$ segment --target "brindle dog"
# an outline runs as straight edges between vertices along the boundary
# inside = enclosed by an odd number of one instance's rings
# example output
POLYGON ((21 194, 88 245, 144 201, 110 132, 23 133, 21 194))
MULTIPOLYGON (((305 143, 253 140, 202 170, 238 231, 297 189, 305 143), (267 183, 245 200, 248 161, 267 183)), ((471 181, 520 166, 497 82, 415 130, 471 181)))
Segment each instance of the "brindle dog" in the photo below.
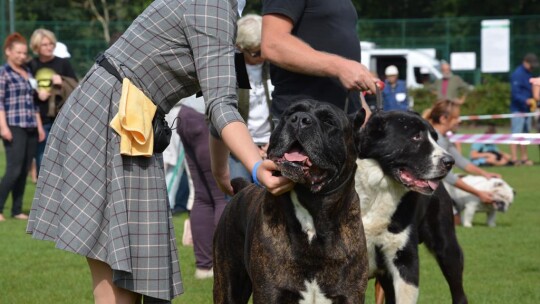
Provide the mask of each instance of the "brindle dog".
POLYGON ((297 182, 293 190, 280 196, 274 196, 260 187, 242 180, 233 180, 235 191, 241 189, 225 209, 215 233, 214 242, 214 303, 247 303, 253 293, 253 303, 363 303, 367 280, 367 262, 366 243, 361 219, 359 199, 354 187, 354 179, 357 155, 354 142, 354 132, 359 130, 365 118, 364 110, 349 118, 342 110, 328 104, 303 99, 289 107, 272 133, 268 152, 269 158, 278 164, 282 174, 297 182))

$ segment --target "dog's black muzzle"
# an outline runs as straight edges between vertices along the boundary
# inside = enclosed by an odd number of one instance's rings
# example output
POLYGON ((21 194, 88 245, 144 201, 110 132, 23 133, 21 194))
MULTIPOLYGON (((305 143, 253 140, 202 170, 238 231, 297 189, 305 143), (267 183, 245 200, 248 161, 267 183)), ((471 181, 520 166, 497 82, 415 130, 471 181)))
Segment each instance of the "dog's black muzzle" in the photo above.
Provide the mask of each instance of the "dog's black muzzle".
POLYGON ((289 124, 294 127, 295 127, 295 129, 299 130, 307 128, 312 127, 313 123, 313 119, 308 113, 304 112, 296 112, 298 113, 293 113, 289 118, 289 124))

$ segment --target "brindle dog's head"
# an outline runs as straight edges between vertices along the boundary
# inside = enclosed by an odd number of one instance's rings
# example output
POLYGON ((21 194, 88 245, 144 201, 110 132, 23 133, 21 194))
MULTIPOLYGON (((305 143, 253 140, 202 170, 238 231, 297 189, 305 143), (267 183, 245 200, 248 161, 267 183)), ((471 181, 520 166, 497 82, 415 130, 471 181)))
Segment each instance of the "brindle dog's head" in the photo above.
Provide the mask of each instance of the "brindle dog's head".
POLYGON ((329 192, 343 184, 351 175, 356 168, 355 161, 357 157, 354 141, 354 133, 358 131, 365 119, 365 113, 363 109, 354 115, 348 116, 340 109, 330 104, 311 100, 301 100, 294 103, 285 111, 276 127, 272 133, 268 150, 268 158, 274 161, 280 169, 282 175, 306 187, 313 193, 321 193, 329 192))

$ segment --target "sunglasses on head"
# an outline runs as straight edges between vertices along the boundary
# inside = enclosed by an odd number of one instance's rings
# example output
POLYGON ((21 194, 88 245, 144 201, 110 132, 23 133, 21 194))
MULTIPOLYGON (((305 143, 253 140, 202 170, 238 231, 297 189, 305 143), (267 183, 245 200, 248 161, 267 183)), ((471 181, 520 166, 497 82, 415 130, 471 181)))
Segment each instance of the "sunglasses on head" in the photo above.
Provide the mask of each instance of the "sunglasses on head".
POLYGON ((52 80, 48 79, 42 79, 37 81, 38 87, 51 87, 52 85, 52 80))

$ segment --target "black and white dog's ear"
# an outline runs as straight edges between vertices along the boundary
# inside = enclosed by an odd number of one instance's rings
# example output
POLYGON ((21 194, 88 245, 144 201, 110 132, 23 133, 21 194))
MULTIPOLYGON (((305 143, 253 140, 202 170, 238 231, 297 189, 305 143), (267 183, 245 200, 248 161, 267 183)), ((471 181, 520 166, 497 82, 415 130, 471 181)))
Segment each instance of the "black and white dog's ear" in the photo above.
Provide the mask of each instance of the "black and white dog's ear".
POLYGON ((361 108, 360 110, 353 114, 349 114, 349 118, 352 123, 353 129, 355 133, 360 131, 365 121, 366 116, 366 112, 365 109, 361 108))
POLYGON ((371 115, 368 120, 366 124, 360 130, 355 132, 355 141, 359 158, 369 158, 372 150, 375 145, 375 141, 384 138, 384 135, 386 128, 385 118, 386 112, 378 112, 371 115))

